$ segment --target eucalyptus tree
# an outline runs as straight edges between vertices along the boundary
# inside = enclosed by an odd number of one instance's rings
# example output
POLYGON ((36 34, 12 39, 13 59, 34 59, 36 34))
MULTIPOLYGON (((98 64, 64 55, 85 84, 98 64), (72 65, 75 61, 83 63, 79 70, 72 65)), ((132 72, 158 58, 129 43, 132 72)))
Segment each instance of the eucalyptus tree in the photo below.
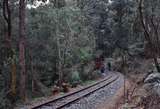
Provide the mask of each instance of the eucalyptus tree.
MULTIPOLYGON (((4 42, 4 48, 2 48, 2 50, 3 52, 4 50, 3 55, 1 55, 3 59, 2 60, 2 66, 4 66, 4 62, 8 63, 9 65, 9 59, 11 56, 11 28, 12 30, 11 23, 11 9, 9 3, 11 1, 7 0, 3 0, 2 6, 3 12, 2 11, 3 15, 2 13, 5 22, 4 27, 5 32, 4 35, 5 33, 4 37, 5 35, 4 42)), ((9 81, 10 81, 9 77, 10 73, 6 73, 8 74, 8 76, 5 76, 9 78, 5 78, 6 92, 9 90, 10 90, 10 85, 9 81)))
POLYGON ((25 102, 26 98, 26 64, 25 60, 26 60, 25 56, 26 50, 25 52, 26 46, 26 20, 25 22, 26 16, 26 5, 25 0, 20 0, 19 3, 19 56, 20 72, 20 76, 21 80, 20 85, 21 90, 20 91, 20 95, 23 101, 24 100, 25 102))
POLYGON ((2 81, 1 82, 0 92, 1 96, 0 101, 1 101, 0 108, 9 108, 11 103, 16 99, 14 99, 16 96, 16 68, 14 52, 13 44, 13 35, 12 31, 13 27, 12 24, 13 12, 12 8, 13 10, 14 1, 6 0, 1 0, 0 3, 0 21, 1 25, 0 30, 1 37, 0 40, 0 50, 1 48, 0 55, 0 77, 2 81))
POLYGON ((108 0, 85 0, 87 1, 83 0, 79 0, 79 5, 84 13, 85 13, 85 15, 88 19, 89 25, 90 23, 90 29, 91 27, 90 31, 91 31, 95 34, 96 38, 95 36, 96 44, 96 49, 100 49, 104 50, 105 47, 104 46, 105 41, 104 41, 106 38, 107 33, 109 33, 108 23, 107 19, 108 21, 108 8, 109 4, 108 0))
POLYGON ((111 56, 114 51, 115 53, 115 49, 118 48, 128 50, 128 46, 130 42, 134 42, 129 39, 133 36, 130 36, 132 31, 132 26, 134 23, 134 17, 136 4, 135 3, 137 2, 130 0, 111 0, 113 1, 104 0, 98 1, 100 0, 88 0, 84 1, 82 0, 84 3, 83 9, 86 14, 87 19, 88 18, 91 25, 92 31, 93 29, 95 36, 96 34, 96 43, 97 49, 102 49, 106 55, 111 56))
POLYGON ((94 36, 90 30, 89 32, 89 27, 87 23, 86 24, 87 20, 80 8, 75 5, 70 3, 71 4, 66 3, 66 6, 61 7, 61 4, 59 8, 55 7, 56 5, 52 2, 49 4, 44 6, 40 6, 34 9, 35 8, 28 9, 27 24, 27 30, 28 42, 31 48, 30 49, 31 54, 32 52, 33 58, 33 63, 39 75, 39 77, 42 83, 43 83, 47 86, 49 86, 53 85, 56 81, 61 80, 66 80, 70 72, 66 73, 64 73, 67 71, 62 69, 70 68, 74 65, 83 62, 83 60, 87 60, 91 55, 92 52, 93 54, 94 44, 94 36), (62 77, 59 78, 59 74, 61 74, 61 72, 63 72, 62 77), (61 70, 60 73, 59 73, 59 69, 61 70))
POLYGON ((132 28, 133 28, 132 24, 133 25, 135 20, 134 16, 136 9, 135 10, 136 3, 135 1, 127 0, 112 0, 112 3, 110 7, 111 11, 111 18, 113 19, 111 24, 112 30, 113 28, 112 33, 112 37, 113 35, 112 40, 113 44, 115 47, 125 51, 128 51, 129 50, 129 46, 134 43, 136 42, 136 40, 132 40, 133 35, 131 33, 133 32, 132 28))
POLYGON ((139 3, 139 8, 138 6, 139 12, 139 16, 143 30, 144 30, 144 35, 148 45, 147 48, 148 46, 148 52, 150 52, 151 57, 154 59, 155 65, 157 69, 158 72, 160 72, 160 67, 157 59, 160 55, 160 35, 159 37, 160 29, 160 21, 159 23, 160 19, 160 13, 159 15, 160 9, 159 10, 160 1, 158 0, 140 0, 139 3))

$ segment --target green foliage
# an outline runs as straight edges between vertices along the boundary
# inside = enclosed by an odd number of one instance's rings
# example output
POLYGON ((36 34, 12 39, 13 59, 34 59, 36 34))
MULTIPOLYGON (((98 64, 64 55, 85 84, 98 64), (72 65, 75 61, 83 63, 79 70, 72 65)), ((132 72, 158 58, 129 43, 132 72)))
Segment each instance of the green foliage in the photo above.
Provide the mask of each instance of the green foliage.
POLYGON ((85 62, 91 59, 92 55, 88 52, 90 51, 86 51, 88 50, 82 48, 81 50, 80 48, 80 60, 81 58, 82 62, 85 62))
POLYGON ((93 80, 99 78, 100 78, 102 74, 100 71, 101 70, 96 70, 91 73, 91 78, 89 78, 93 80))
MULTIPOLYGON (((26 22, 27 20, 26 27, 27 31, 26 40, 27 38, 26 47, 26 68, 28 81, 26 82, 28 90, 31 90, 32 86, 33 72, 36 73, 36 79, 40 80, 40 84, 49 87, 55 84, 59 77, 59 61, 61 64, 61 69, 63 73, 64 79, 67 78, 66 81, 70 81, 71 84, 76 84, 83 81, 96 78, 100 76, 100 71, 93 71, 94 67, 93 63, 89 63, 93 58, 93 56, 97 57, 102 54, 113 57, 113 53, 116 58, 123 54, 122 53, 123 50, 128 52, 135 56, 140 54, 144 54, 144 42, 143 33, 140 25, 140 21, 137 18, 137 5, 135 0, 110 0, 113 2, 109 4, 108 0, 77 0, 66 2, 69 0, 52 0, 49 4, 35 8, 27 9, 26 22), (70 69, 77 64, 82 66, 77 68, 72 72, 62 70, 66 69, 70 69), (95 52, 95 48, 97 48, 97 55, 95 52)), ((2 48, 4 46, 5 34, 5 23, 2 12, 2 0, 0 2, 0 45, 0 96, 5 96, 5 85, 10 79, 10 68, 7 61, 3 58, 4 54, 2 48)), ((16 63, 18 67, 18 59, 19 47, 17 46, 19 42, 18 25, 19 20, 18 19, 18 4, 15 4, 12 6, 13 10, 11 11, 12 15, 12 44, 16 54, 16 63)), ((149 16, 153 15, 153 17, 159 18, 159 0, 145 0, 144 5, 144 13, 149 16), (152 10, 153 5, 155 9, 152 10), (154 11, 151 15, 151 11, 154 11)), ((8 103, 8 99, 1 103, 4 104, 2 108, 8 103)), ((17 71, 17 78, 19 78, 19 68, 17 71)), ((29 1, 28 4, 34 3, 33 1, 29 1)), ((11 6, 15 1, 15 0, 11 2, 11 6)), ((18 83, 21 80, 17 80, 18 83)), ((119 63, 116 65, 120 65, 119 63)), ((0 102, 2 99, 0 98, 0 102)))
POLYGON ((52 5, 48 5, 50 6, 42 6, 36 9, 32 9, 28 10, 28 14, 27 18, 29 19, 27 24, 28 33, 29 49, 30 49, 33 56, 33 63, 36 67, 41 79, 40 80, 46 85, 52 85, 58 78, 57 70, 58 61, 62 61, 61 62, 64 68, 66 67, 70 67, 75 64, 78 64, 87 60, 91 58, 91 54, 89 54, 93 51, 94 47, 94 40, 90 40, 95 36, 90 37, 91 34, 86 24, 87 19, 86 18, 78 7, 72 6, 66 6, 59 8, 52 7, 52 5), (60 51, 60 55, 58 55, 58 51, 60 51))
POLYGON ((71 71, 70 82, 73 86, 74 86, 82 81, 81 80, 81 79, 78 71, 73 71, 72 73, 71 71))

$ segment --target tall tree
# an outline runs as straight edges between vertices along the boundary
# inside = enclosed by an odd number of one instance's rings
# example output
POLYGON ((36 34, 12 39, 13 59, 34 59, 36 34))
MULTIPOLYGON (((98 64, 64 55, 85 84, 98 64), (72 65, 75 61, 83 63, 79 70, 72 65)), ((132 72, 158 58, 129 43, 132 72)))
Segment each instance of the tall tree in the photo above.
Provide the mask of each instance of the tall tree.
MULTIPOLYGON (((57 51, 58 55, 57 53, 58 57, 58 67, 59 81, 59 85, 62 86, 63 79, 62 64, 62 58, 61 49, 60 45, 61 47, 60 42, 59 28, 60 30, 59 26, 59 22, 60 24, 59 19, 56 25, 56 33, 57 37, 56 35, 57 48, 58 52, 57 51)), ((55 0, 55 7, 58 9, 60 9, 65 6, 65 0, 55 0)), ((59 14, 58 10, 56 11, 57 15, 58 20, 60 17, 59 18, 59 14)))
POLYGON ((11 62, 12 64, 8 66, 11 67, 11 73, 10 75, 9 73, 7 77, 9 77, 5 79, 6 81, 6 90, 10 90, 11 87, 12 96, 13 95, 17 94, 16 93, 16 86, 15 88, 16 81, 15 79, 16 75, 15 77, 16 73, 16 67, 13 57, 13 52, 11 44, 11 37, 12 29, 11 10, 11 5, 10 7, 11 2, 8 0, 3 0, 3 16, 5 20, 6 25, 5 26, 5 56, 3 57, 4 59, 4 61, 6 61, 10 58, 12 58, 12 62, 11 62), (10 76, 11 74, 11 85, 10 82, 10 76))
POLYGON ((7 26, 6 29, 7 27, 6 31, 5 36, 6 34, 5 38, 6 36, 6 47, 9 48, 11 47, 11 27, 12 29, 11 24, 11 12, 9 4, 9 0, 3 0, 3 16, 6 22, 7 26))
POLYGON ((159 0, 152 0, 148 1, 140 0, 139 3, 139 14, 142 27, 144 31, 144 35, 147 42, 149 49, 148 47, 149 52, 153 53, 151 54, 153 59, 158 72, 160 72, 160 68, 157 58, 159 57, 160 53, 160 46, 159 48, 160 43, 159 34, 160 28, 159 24, 160 26, 159 20, 160 22, 160 15, 158 14, 160 10, 159 9, 159 4, 160 4, 159 0))
POLYGON ((22 100, 25 101, 26 99, 26 73, 25 58, 25 44, 26 46, 25 41, 26 36, 25 25, 26 9, 26 7, 25 0, 20 0, 19 3, 19 56, 20 72, 20 79, 21 77, 20 86, 20 95, 22 100))
MULTIPOLYGON (((3 55, 4 57, 3 56, 4 60, 4 61, 8 61, 7 60, 9 57, 10 52, 9 54, 9 52, 11 47, 10 44, 11 38, 10 40, 11 36, 10 38, 11 34, 10 36, 11 30, 10 32, 11 28, 10 30, 11 26, 10 23, 11 25, 10 21, 11 23, 10 14, 10 9, 8 4, 8 0, 3 0, 3 16, 5 20, 6 25, 5 26, 5 48, 4 49, 5 53, 4 51, 5 55, 3 55)), ((6 88, 7 92, 9 89, 9 82, 8 78, 5 78, 6 82, 5 80, 6 88)))

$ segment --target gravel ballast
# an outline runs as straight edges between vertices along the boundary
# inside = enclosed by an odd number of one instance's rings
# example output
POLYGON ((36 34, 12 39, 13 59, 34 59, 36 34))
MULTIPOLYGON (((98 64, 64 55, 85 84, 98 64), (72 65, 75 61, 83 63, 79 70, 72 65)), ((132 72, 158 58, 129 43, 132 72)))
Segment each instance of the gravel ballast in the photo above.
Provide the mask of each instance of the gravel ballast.
POLYGON ((114 74, 110 74, 114 76, 116 75, 120 75, 119 79, 114 82, 108 86, 105 87, 84 98, 83 98, 80 100, 74 103, 69 106, 64 108, 65 109, 96 109, 97 106, 102 103, 108 99, 112 98, 115 94, 116 94, 117 90, 121 88, 123 84, 123 76, 121 74, 117 73, 116 74, 112 73, 114 74))

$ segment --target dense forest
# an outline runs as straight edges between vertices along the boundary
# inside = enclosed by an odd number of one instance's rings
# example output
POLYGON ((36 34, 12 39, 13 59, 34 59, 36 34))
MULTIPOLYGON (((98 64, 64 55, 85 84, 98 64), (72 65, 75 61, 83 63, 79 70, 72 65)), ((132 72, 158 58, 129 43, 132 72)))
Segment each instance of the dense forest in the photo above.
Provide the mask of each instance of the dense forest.
MULTIPOLYGON (((143 82, 150 83, 149 90, 153 90, 153 94, 157 94, 160 95, 160 53, 160 0, 0 0, 0 78, 0 109, 12 109, 18 105, 40 97, 44 97, 51 96, 55 90, 60 90, 60 92, 65 92, 65 89, 69 87, 75 87, 84 83, 101 77, 101 73, 99 69, 96 69, 94 64, 95 58, 102 56, 106 59, 105 65, 110 61, 113 71, 121 72, 125 77, 133 79, 138 78, 140 74, 144 74, 143 82), (138 76, 131 78, 137 74, 138 76)), ((147 107, 145 109, 157 109, 159 108, 147 107)))

